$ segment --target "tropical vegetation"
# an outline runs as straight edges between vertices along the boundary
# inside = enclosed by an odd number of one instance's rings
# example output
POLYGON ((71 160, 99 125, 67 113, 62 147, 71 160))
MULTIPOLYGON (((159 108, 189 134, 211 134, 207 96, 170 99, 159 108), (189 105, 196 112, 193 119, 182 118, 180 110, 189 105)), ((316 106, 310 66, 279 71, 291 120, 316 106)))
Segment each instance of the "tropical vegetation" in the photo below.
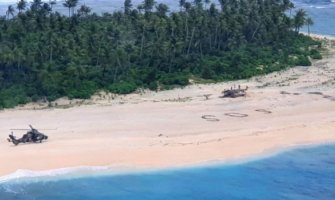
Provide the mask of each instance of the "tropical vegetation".
POLYGON ((78 7, 78 0, 66 0, 63 5, 69 10, 65 16, 54 10, 55 1, 44 2, 37 0, 29 3, 25 0, 19 0, 17 4, 9 6, 5 16, 0 18, 0 108, 6 108, 29 102, 43 99, 51 101, 64 96, 71 98, 88 98, 97 91, 104 90, 122 94, 130 93, 139 88, 158 90, 187 85, 191 79, 198 80, 208 79, 218 81, 248 78, 255 75, 264 74, 296 65, 310 65, 310 57, 321 58, 317 48, 310 48, 320 45, 309 37, 299 34, 300 27, 314 23, 307 16, 305 11, 299 10, 289 15, 294 6, 289 0, 219 0, 219 6, 207 0, 179 0, 179 10, 173 11, 167 5, 150 0, 145 0, 135 8, 131 0, 124 0, 124 11, 99 14, 93 13, 91 8, 84 5, 78 7))

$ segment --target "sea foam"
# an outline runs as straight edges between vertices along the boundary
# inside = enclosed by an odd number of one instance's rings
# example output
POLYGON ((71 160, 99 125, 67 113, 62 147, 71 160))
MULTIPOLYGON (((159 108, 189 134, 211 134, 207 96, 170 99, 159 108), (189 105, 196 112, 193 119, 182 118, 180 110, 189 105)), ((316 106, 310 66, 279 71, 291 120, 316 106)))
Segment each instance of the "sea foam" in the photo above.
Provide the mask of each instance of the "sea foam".
POLYGON ((20 169, 13 173, 8 175, 2 176, 0 178, 0 184, 3 183, 10 182, 29 181, 50 180, 55 180, 79 177, 83 175, 87 176, 92 175, 97 175, 111 171, 111 167, 107 166, 79 166, 81 167, 63 168, 56 169, 50 170, 36 171, 30 170, 26 170, 20 169))
MULTIPOLYGON (((273 157, 292 151, 302 149, 306 149, 319 146, 321 144, 306 144, 297 146, 295 145, 289 145, 282 149, 276 149, 270 150, 261 154, 253 155, 249 156, 246 158, 242 158, 230 160, 214 160, 200 161, 196 163, 189 165, 180 165, 165 167, 161 167, 157 168, 153 167, 140 167, 119 165, 99 166, 84 166, 72 167, 38 171, 23 169, 19 169, 15 172, 11 174, 0 177, 0 185, 4 183, 38 182, 43 181, 55 181, 79 178, 87 177, 108 176, 120 175, 143 174, 150 174, 160 172, 167 172, 184 170, 189 169, 198 169, 206 167, 221 166, 230 166, 247 164, 248 163, 273 157)), ((321 145, 332 144, 334 143, 323 143, 321 145)))

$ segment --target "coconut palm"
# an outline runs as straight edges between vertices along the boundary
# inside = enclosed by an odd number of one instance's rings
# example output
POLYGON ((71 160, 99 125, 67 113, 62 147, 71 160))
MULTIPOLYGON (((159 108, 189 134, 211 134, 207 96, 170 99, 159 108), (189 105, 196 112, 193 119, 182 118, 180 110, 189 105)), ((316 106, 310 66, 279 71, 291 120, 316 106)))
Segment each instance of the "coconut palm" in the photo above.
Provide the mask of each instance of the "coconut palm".
POLYGON ((49 0, 49 4, 52 10, 53 9, 53 5, 54 7, 57 3, 57 1, 55 0, 49 0))
POLYGON ((208 7, 209 4, 210 6, 211 0, 206 0, 204 1, 205 5, 205 9, 209 8, 208 7))
POLYGON ((77 5, 79 1, 80 0, 65 0, 65 2, 63 4, 64 7, 68 8, 69 12, 69 17, 74 14, 74 9, 77 5))
POLYGON ((9 5, 7 10, 6 13, 7 18, 8 20, 11 15, 13 18, 15 11, 15 10, 13 6, 11 5, 9 5))
POLYGON ((124 13, 126 14, 130 14, 130 12, 132 8, 133 5, 132 4, 131 0, 125 0, 124 5, 124 13))
POLYGON ((144 0, 143 4, 142 4, 145 11, 145 13, 149 13, 152 12, 153 9, 155 4, 156 4, 156 1, 154 0, 144 0))
POLYGON ((306 21, 306 17, 307 15, 305 10, 301 9, 299 9, 296 13, 296 14, 293 19, 293 23, 295 27, 295 31, 298 32, 299 32, 300 28, 304 25, 305 25, 306 21))
POLYGON ((21 1, 18 1, 17 5, 17 9, 18 9, 20 13, 24 10, 26 9, 27 5, 27 1, 23 0, 19 0, 21 1))
POLYGON ((183 7, 185 6, 186 0, 179 0, 180 11, 182 11, 183 7))
POLYGON ((72 8, 71 4, 71 0, 66 0, 63 4, 64 7, 68 8, 68 12, 70 18, 71 15, 71 6, 72 8))
POLYGON ((74 10, 77 5, 78 5, 79 1, 80 0, 71 0, 72 16, 73 14, 74 16, 74 10))
POLYGON ((41 9, 43 4, 44 3, 40 0, 33 0, 33 2, 32 2, 30 7, 32 11, 36 11, 41 9))
POLYGON ((167 12, 169 11, 169 7, 165 4, 161 3, 156 7, 157 12, 160 17, 165 17, 167 12))
POLYGON ((87 17, 91 11, 92 9, 89 7, 85 5, 83 5, 79 8, 78 13, 79 16, 87 17))
POLYGON ((314 21, 309 17, 308 17, 305 22, 308 27, 308 35, 310 35, 310 26, 313 26, 314 25, 314 21))

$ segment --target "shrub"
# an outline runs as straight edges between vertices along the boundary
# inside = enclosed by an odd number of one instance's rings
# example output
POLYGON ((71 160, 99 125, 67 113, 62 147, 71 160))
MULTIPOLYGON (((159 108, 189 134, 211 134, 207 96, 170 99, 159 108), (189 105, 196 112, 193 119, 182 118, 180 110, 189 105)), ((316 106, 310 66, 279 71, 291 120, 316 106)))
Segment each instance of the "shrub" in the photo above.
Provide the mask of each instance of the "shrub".
POLYGON ((91 97, 97 89, 97 88, 96 84, 92 81, 83 81, 80 85, 80 86, 76 88, 72 88, 67 91, 67 95, 70 99, 77 98, 86 99, 91 97))
POLYGON ((308 57, 303 55, 299 55, 295 61, 295 65, 300 66, 311 66, 312 63, 311 62, 308 58, 308 57))
POLYGON ((310 52, 310 57, 313 59, 322 59, 322 56, 318 50, 314 49, 313 48, 310 52))
POLYGON ((128 94, 134 92, 137 88, 136 84, 132 82, 120 82, 118 83, 114 83, 110 85, 107 89, 111 92, 119 94, 128 94))
POLYGON ((207 66, 205 67, 204 67, 201 74, 201 78, 207 79, 211 79, 215 78, 215 73, 212 69, 207 66))
POLYGON ((161 84, 168 86, 173 86, 175 85, 184 86, 189 84, 189 81, 188 76, 181 74, 163 74, 159 80, 161 84))

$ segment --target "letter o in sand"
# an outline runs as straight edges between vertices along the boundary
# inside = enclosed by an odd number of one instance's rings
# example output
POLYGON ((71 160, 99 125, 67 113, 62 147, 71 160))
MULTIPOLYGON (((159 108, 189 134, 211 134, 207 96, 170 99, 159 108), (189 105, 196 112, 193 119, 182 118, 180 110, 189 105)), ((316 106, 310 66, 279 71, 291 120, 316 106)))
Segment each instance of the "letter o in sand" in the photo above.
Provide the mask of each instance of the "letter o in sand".
POLYGON ((248 117, 248 115, 247 114, 237 113, 225 113, 226 116, 234 117, 245 118, 243 117, 248 117))

